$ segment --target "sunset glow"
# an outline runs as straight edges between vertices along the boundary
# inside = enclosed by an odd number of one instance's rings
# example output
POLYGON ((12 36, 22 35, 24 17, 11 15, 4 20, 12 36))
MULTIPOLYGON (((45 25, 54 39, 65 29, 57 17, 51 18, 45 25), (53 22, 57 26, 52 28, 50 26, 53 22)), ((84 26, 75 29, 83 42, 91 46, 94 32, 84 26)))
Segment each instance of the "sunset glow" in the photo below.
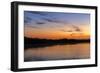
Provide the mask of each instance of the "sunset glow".
POLYGON ((89 39, 90 37, 90 16, 89 14, 79 13, 68 13, 52 12, 44 12, 28 11, 24 11, 24 36, 27 37, 33 38, 48 39, 89 39))

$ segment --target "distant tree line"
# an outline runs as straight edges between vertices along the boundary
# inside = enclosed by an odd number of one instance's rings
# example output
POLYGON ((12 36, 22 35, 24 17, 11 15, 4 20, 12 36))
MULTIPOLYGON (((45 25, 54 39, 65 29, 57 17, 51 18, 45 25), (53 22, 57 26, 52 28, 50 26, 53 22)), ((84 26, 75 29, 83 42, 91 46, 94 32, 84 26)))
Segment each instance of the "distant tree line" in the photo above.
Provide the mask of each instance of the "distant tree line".
POLYGON ((54 45, 58 45, 71 44, 83 43, 90 42, 90 39, 59 39, 55 40, 49 39, 45 39, 33 38, 35 39, 31 38, 24 37, 24 46, 25 48, 36 47, 36 48, 41 47, 50 46, 54 45))

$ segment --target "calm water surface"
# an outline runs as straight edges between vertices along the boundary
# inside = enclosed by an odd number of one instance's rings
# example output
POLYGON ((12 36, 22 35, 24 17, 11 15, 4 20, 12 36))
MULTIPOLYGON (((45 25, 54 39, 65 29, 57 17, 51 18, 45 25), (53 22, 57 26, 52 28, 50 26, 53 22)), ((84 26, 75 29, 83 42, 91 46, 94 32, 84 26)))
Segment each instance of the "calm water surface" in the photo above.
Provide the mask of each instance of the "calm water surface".
POLYGON ((77 59, 85 59, 90 58, 90 43, 80 43, 82 44, 78 44, 64 45, 58 45, 50 46, 39 48, 31 48, 25 49, 24 54, 24 60, 25 62, 32 61, 40 61, 55 60, 62 60, 77 59))

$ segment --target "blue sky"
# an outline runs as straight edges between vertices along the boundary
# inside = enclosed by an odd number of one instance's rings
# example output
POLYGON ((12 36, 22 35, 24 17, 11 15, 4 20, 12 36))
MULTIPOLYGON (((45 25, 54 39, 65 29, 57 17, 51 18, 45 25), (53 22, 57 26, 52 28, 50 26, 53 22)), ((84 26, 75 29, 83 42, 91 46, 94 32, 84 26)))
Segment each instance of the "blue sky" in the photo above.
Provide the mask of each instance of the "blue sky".
MULTIPOLYGON (((52 20, 52 23, 54 20, 60 22, 61 21, 62 23, 68 23, 69 21, 70 23, 80 23, 81 24, 81 23, 88 23, 89 25, 90 15, 89 14, 83 14, 83 13, 61 13, 61 12, 37 12, 37 11, 24 11, 24 17, 26 21, 28 21, 28 23, 31 23, 31 20, 32 20, 32 22, 38 22, 40 21, 46 23, 46 22, 50 22, 48 20, 52 20), (28 20, 28 19, 30 19, 28 20), (47 19, 47 20, 46 19, 47 19)), ((57 23, 55 22, 55 23, 57 23)), ((51 21, 50 21, 51 22, 51 21)), ((26 24, 26 23, 25 23, 26 24)), ((33 25, 34 25, 34 24, 33 25)))

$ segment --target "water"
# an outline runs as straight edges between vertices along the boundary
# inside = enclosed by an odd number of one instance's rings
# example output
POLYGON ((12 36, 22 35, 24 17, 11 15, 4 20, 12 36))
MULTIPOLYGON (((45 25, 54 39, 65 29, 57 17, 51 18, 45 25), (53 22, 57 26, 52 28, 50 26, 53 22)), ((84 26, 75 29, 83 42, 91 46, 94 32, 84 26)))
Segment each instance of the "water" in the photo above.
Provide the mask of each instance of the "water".
POLYGON ((25 62, 32 61, 40 61, 55 60, 63 60, 78 59, 85 59, 90 58, 90 44, 88 43, 82 43, 78 44, 73 44, 61 45, 57 45, 49 46, 38 48, 31 48, 25 49, 24 54, 24 60, 25 62))

